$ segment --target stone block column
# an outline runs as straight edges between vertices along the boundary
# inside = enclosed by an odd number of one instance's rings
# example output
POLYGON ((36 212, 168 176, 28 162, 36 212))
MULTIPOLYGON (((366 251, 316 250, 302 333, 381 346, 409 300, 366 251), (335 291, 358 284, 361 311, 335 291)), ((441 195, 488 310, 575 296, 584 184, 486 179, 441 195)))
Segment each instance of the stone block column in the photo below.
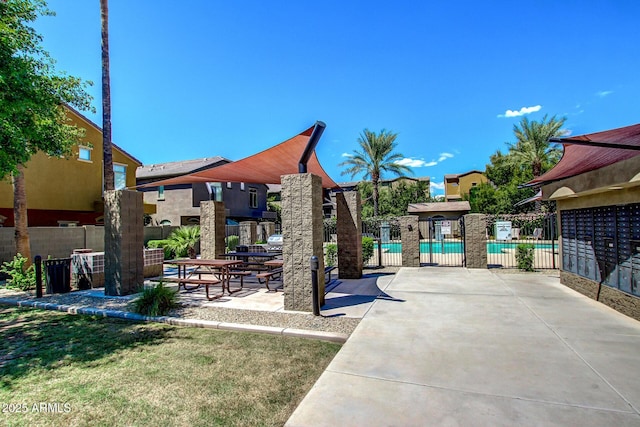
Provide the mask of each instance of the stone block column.
POLYGON ((254 244, 257 240, 257 222, 253 221, 244 221, 239 223, 239 245, 250 245, 254 244))
POLYGON ((363 266, 362 251, 362 241, 361 202, 359 192, 355 191, 336 193, 337 217, 337 235, 339 278, 346 279, 361 279, 363 266))
POLYGON ((143 250, 144 246, 143 201, 143 193, 125 190, 116 190, 104 192, 105 236, 105 295, 118 296, 134 293, 143 286, 144 280, 143 273, 144 265, 143 250))
POLYGON ((283 262, 284 308, 288 310, 305 311, 312 311, 312 285, 310 265, 310 258, 314 255, 318 257, 320 266, 318 274, 320 305, 324 305, 324 268, 323 245, 323 224, 322 199, 323 191, 320 177, 312 174, 283 175, 281 180, 282 186, 282 208, 283 262))
POLYGON ((466 268, 487 268, 487 256, 486 233, 486 216, 483 214, 469 214, 464 216, 465 238, 465 250, 466 268))
POLYGON ((275 234, 275 223, 271 222, 262 222, 258 224, 258 234, 257 239, 266 242, 269 236, 275 234))
POLYGON ((420 244, 419 221, 419 217, 414 215, 407 216, 399 217, 401 231, 402 249, 402 267, 420 267, 420 244))
POLYGON ((226 217, 224 203, 215 201, 202 201, 200 205, 200 218, 201 236, 200 240, 201 258, 206 259, 214 259, 225 253, 226 249, 225 241, 226 233, 226 217))

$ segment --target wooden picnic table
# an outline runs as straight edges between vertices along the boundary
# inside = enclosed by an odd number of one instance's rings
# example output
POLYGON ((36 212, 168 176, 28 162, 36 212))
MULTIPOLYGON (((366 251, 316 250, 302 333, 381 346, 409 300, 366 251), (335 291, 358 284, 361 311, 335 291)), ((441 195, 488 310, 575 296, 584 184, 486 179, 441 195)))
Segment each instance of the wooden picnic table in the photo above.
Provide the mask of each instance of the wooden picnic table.
POLYGON ((240 288, 232 291, 230 288, 230 279, 233 274, 232 267, 238 266, 244 263, 240 260, 204 259, 183 259, 179 260, 165 261, 166 264, 173 264, 178 266, 178 276, 176 281, 187 290, 187 283, 194 284, 198 287, 203 284, 206 286, 206 291, 207 299, 211 300, 219 298, 224 295, 225 289, 231 294, 242 290, 242 281, 240 288), (209 286, 222 283, 222 292, 216 296, 210 297, 209 292, 209 286), (218 279, 202 279, 201 274, 210 274, 221 277, 218 279), (194 267, 191 271, 187 272, 187 267, 194 267))
POLYGON ((270 269, 279 268, 283 267, 283 260, 281 259, 272 259, 274 260, 269 260, 264 262, 264 265, 270 269))

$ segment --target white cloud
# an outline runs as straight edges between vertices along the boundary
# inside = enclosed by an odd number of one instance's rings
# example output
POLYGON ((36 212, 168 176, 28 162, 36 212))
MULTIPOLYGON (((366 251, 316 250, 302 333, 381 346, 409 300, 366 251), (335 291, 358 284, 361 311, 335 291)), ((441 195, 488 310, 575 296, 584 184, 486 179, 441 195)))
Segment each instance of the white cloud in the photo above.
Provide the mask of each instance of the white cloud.
POLYGON ((445 153, 441 153, 439 158, 438 161, 439 162, 441 162, 447 159, 448 158, 453 158, 454 156, 453 154, 444 152, 445 153))
POLYGON ((403 158, 403 159, 396 161, 397 164, 406 166, 411 167, 426 167, 433 166, 437 164, 437 162, 426 162, 423 160, 419 159, 407 158, 403 158))
POLYGON ((515 111, 511 110, 506 110, 505 114, 500 114, 496 117, 504 118, 503 117, 511 118, 509 117, 518 117, 535 112, 540 111, 542 107, 541 105, 537 105, 535 106, 527 107, 523 107, 519 110, 515 111))
POLYGON ((444 190, 445 186, 444 181, 442 182, 435 182, 431 181, 430 184, 431 189, 436 190, 444 190))
POLYGON ((613 93, 613 91, 607 90, 603 91, 600 91, 596 93, 597 96, 603 98, 613 93))
POLYGON ((344 157, 353 157, 353 155, 345 152, 346 153, 342 153, 341 156, 344 157))

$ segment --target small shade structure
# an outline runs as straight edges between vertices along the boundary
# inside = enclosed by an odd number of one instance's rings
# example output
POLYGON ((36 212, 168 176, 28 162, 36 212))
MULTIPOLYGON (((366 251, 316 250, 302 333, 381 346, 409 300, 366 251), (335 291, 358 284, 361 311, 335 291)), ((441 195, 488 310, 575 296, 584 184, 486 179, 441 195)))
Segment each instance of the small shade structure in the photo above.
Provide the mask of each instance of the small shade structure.
POLYGON ((549 141, 564 144, 564 150, 562 158, 551 170, 527 183, 523 186, 533 186, 542 185, 588 172, 640 155, 640 123, 630 126, 599 132, 577 136, 561 138, 554 138, 549 141))
MULTIPOLYGON (((299 174, 299 164, 317 126, 316 124, 297 135, 277 145, 258 153, 240 160, 202 171, 138 186, 143 188, 183 184, 214 182, 238 182, 262 184, 280 184, 282 175, 299 174)), ((323 188, 337 188, 338 186, 328 175, 321 166, 314 150, 308 158, 307 167, 308 172, 321 177, 323 188)))

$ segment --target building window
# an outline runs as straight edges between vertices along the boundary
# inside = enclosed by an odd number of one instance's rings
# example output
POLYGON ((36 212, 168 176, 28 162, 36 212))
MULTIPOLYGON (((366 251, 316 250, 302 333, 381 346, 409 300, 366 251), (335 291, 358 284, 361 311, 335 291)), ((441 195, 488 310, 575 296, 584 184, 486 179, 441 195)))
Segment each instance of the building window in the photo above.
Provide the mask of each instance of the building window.
POLYGON ((83 146, 79 146, 78 159, 81 160, 90 162, 91 160, 91 153, 92 149, 88 147, 83 146))
POLYGON ((246 183, 242 182, 241 181, 240 186, 241 191, 245 191, 245 184, 246 183))
POLYGON ((119 164, 114 164, 113 168, 114 170, 114 182, 115 190, 120 190, 126 188, 126 172, 127 166, 119 164))
POLYGON ((227 183, 226 185, 227 189, 232 189, 232 182, 227 182, 227 183))
POLYGON ((257 189, 253 188, 249 188, 249 204, 250 208, 255 209, 258 207, 258 198, 257 189))
POLYGON ((164 190, 164 186, 160 186, 159 185, 158 190, 157 200, 165 200, 164 190))
POLYGON ((217 183, 213 182, 211 183, 207 183, 206 185, 210 196, 210 200, 215 201, 222 202, 223 200, 222 186, 221 183, 217 183))

